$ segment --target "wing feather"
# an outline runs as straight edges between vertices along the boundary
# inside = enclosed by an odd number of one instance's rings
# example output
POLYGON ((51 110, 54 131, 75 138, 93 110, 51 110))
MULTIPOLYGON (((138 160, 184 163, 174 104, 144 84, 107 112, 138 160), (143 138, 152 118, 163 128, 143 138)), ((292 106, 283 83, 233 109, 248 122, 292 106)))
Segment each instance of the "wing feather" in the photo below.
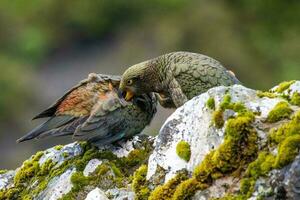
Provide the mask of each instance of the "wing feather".
MULTIPOLYGON (((122 115, 123 112, 126 112, 123 104, 119 98, 116 90, 113 90, 107 94, 107 99, 103 100, 99 100, 92 113, 88 119, 81 125, 77 128, 73 136, 73 140, 86 140, 93 141, 102 139, 107 137, 111 137, 111 134, 118 131, 122 129, 122 125, 125 119, 122 115)), ((125 105, 125 107, 127 106, 129 105, 125 105)))
MULTIPOLYGON (((17 142, 21 142, 35 138, 42 138, 52 136, 57 136, 70 135, 74 133, 77 127, 85 122, 90 115, 93 115, 92 111, 96 104, 100 102, 104 102, 103 109, 100 109, 99 112, 95 113, 97 115, 104 115, 108 113, 115 108, 110 105, 115 105, 107 100, 106 93, 112 91, 112 88, 117 88, 120 80, 120 76, 113 76, 98 74, 90 74, 88 78, 82 81, 77 85, 68 91, 51 106, 47 109, 36 116, 34 119, 47 117, 51 117, 47 121, 37 127, 24 136, 17 140, 17 142)), ((114 90, 114 95, 116 93, 114 90)))
POLYGON ((56 129, 67 124, 71 122, 76 118, 72 116, 56 116, 51 118, 34 129, 28 133, 24 136, 17 140, 18 143, 35 138, 41 134, 41 133, 46 132, 53 129, 56 129))

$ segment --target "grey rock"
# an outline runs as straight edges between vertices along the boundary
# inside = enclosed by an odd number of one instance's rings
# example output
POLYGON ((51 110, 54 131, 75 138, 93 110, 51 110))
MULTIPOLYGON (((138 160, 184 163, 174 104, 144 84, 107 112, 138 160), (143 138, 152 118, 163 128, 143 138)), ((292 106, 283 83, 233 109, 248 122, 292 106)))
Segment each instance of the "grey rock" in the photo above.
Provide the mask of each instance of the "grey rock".
POLYGON ((13 184, 13 180, 15 175, 15 171, 11 170, 9 171, 8 171, 2 174, 0 174, 0 190, 5 189, 6 189, 10 188, 13 184))
POLYGON ((71 178, 72 174, 77 170, 74 168, 73 168, 66 170, 64 173, 57 177, 54 177, 49 183, 45 190, 40 193, 35 199, 38 200, 56 200, 60 198, 64 195, 71 191, 72 187, 71 178))
POLYGON ((89 161, 85 168, 83 172, 84 176, 88 176, 95 171, 98 166, 102 164, 102 161, 101 161, 97 159, 93 159, 89 161))
POLYGON ((96 188, 90 192, 89 193, 86 198, 85 200, 109 200, 103 191, 97 187, 98 188, 96 188))

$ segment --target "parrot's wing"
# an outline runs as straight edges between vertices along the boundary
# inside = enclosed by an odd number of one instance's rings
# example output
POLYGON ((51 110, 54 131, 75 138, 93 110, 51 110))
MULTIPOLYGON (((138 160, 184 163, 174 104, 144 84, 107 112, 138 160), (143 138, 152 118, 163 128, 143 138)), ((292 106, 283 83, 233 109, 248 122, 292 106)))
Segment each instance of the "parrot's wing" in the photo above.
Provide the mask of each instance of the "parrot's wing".
POLYGON ((120 79, 118 76, 99 75, 95 74, 90 74, 88 78, 82 81, 77 85, 67 92, 51 106, 47 109, 35 117, 34 119, 47 117, 51 117, 47 121, 37 127, 21 138, 16 141, 21 142, 35 138, 42 138, 50 136, 57 136, 70 135, 74 133, 78 125, 82 124, 88 117, 91 113, 92 109, 97 102, 98 97, 105 96, 105 92, 109 90, 109 84, 118 84, 120 79))
POLYGON ((69 135, 72 135, 75 131, 78 126, 85 122, 88 117, 79 117, 81 118, 77 118, 70 122, 58 128, 54 129, 52 129, 48 131, 42 133, 35 138, 39 139, 43 139, 49 137, 57 137, 69 135))
POLYGON ((119 84, 120 76, 105 75, 92 73, 87 77, 89 78, 83 80, 78 84, 69 90, 60 98, 53 104, 48 108, 33 118, 34 119, 42 118, 51 117, 57 114, 69 114, 77 116, 81 116, 88 113, 93 105, 93 96, 98 92, 106 92, 108 85, 108 81, 115 87, 119 84))
POLYGON ((106 94, 106 99, 100 98, 97 103, 88 119, 81 125, 77 128, 73 136, 73 140, 87 140, 93 142, 100 140, 103 140, 114 137, 116 134, 120 134, 121 139, 123 134, 119 132, 123 130, 124 121, 126 121, 125 117, 127 110, 124 108, 131 103, 125 103, 119 98, 116 90, 112 89, 109 93, 106 94))

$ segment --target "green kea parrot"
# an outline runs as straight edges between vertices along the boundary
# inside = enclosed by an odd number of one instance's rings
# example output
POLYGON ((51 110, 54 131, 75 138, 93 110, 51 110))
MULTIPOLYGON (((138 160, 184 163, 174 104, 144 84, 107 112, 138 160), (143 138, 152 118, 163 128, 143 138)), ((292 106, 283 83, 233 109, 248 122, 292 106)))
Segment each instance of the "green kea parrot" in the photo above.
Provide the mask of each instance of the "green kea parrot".
POLYGON ((155 92, 161 105, 167 108, 176 108, 181 106, 190 99, 202 93, 206 92, 210 88, 222 85, 227 86, 235 84, 240 84, 239 80, 235 77, 234 73, 226 69, 216 60, 207 56, 195 53, 187 52, 172 52, 132 66, 127 69, 122 76, 121 82, 119 87, 126 101, 130 101, 135 96, 151 92, 155 92))
POLYGON ((17 142, 22 142, 27 140, 44 138, 51 136, 55 137, 60 136, 73 135, 73 140, 84 141, 88 141, 97 146, 113 143, 122 139, 126 139, 140 133, 151 121, 156 111, 157 102, 154 93, 146 93, 135 97, 132 102, 127 102, 118 96, 118 89, 121 77, 115 76, 96 74, 90 74, 88 79, 81 81, 78 85, 74 87, 47 109, 33 119, 42 118, 50 118, 45 122, 37 127, 24 136, 17 140, 17 142))

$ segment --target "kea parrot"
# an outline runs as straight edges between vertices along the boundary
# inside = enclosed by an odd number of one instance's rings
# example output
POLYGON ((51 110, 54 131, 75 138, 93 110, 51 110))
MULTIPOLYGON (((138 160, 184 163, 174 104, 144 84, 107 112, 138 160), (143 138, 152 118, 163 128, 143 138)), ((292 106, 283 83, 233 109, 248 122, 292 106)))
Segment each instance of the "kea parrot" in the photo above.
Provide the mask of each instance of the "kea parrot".
POLYGON ((135 96, 151 92, 155 92, 158 100, 163 107, 170 108, 176 108, 181 106, 190 99, 202 93, 206 92, 210 88, 222 85, 224 86, 228 86, 241 83, 235 76, 234 73, 228 70, 224 67, 216 60, 205 55, 188 52, 172 52, 129 67, 122 76, 120 84, 120 89, 126 101, 130 101, 135 96))
POLYGON ((116 142, 123 139, 127 139, 141 132, 151 121, 156 111, 157 101, 154 93, 145 93, 135 96, 131 102, 127 102, 118 95, 118 89, 121 77, 108 75, 97 74, 91 73, 88 78, 82 81, 70 90, 47 109, 32 119, 45 118, 50 118, 24 136, 17 140, 17 142, 22 142, 27 140, 61 136, 72 135, 74 140, 79 141, 88 141, 96 146, 99 146, 116 142))

